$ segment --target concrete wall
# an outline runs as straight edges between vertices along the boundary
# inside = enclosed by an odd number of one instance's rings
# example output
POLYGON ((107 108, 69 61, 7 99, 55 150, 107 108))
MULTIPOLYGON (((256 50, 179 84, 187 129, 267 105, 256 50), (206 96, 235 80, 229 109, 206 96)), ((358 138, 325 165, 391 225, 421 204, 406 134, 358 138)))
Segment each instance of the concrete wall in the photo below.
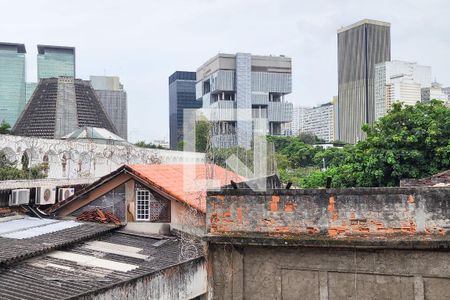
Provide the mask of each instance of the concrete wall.
POLYGON ((441 237, 447 235, 450 224, 450 188, 359 188, 357 189, 322 189, 300 190, 272 190, 266 193, 256 193, 249 190, 225 190, 221 192, 212 192, 208 193, 207 212, 207 229, 209 233, 214 235, 241 234, 246 235, 251 234, 294 235, 325 236, 335 238, 343 238, 351 236, 359 236, 365 238, 375 235, 380 235, 384 237, 391 235, 409 236, 413 235, 441 237))
POLYGON ((192 299, 207 293, 207 283, 206 265, 205 260, 203 258, 182 264, 169 268, 148 276, 141 277, 131 281, 116 285, 113 287, 107 287, 101 292, 93 294, 83 295, 76 299, 121 300, 129 300, 134 299, 138 300, 145 299, 167 299, 165 300, 192 299))
POLYGON ((209 248, 209 259, 213 272, 210 279, 212 291, 212 299, 306 299, 310 300, 319 299, 450 299, 450 255, 446 251, 392 250, 361 250, 353 249, 287 247, 235 246, 220 244, 212 244, 209 248))
POLYGON ((264 194, 242 189, 208 193, 207 220, 208 261, 210 265, 209 281, 212 299, 437 299, 450 299, 450 239, 448 233, 450 226, 450 188, 359 188, 354 189, 270 190, 264 194))
POLYGON ((103 176, 115 170, 124 164, 179 163, 183 163, 184 158, 186 162, 193 163, 202 163, 204 160, 204 153, 189 153, 178 151, 138 148, 131 144, 121 145, 112 145, 50 139, 44 139, 38 138, 7 135, 0 135, 0 151, 4 152, 9 160, 16 162, 18 167, 21 168, 21 158, 26 153, 32 166, 44 163, 44 157, 48 157, 48 178, 65 178, 69 179, 99 177, 103 176), (65 161, 65 167, 63 167, 63 161, 65 161))

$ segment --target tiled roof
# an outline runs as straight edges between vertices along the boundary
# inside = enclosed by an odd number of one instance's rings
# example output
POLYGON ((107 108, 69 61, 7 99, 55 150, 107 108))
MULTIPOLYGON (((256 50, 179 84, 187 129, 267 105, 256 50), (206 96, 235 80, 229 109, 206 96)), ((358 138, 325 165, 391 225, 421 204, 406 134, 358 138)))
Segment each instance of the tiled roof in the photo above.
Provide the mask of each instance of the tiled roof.
POLYGON ((206 193, 207 189, 217 189, 222 186, 230 184, 231 179, 235 182, 243 182, 245 178, 235 173, 213 164, 156 164, 152 165, 127 165, 136 175, 144 180, 152 186, 155 187, 202 212, 206 213, 206 193), (201 181, 207 179, 213 180, 208 184, 201 181))
POLYGON ((196 251, 183 252, 181 240, 177 238, 153 238, 141 235, 114 231, 116 232, 107 233, 98 238, 74 245, 17 263, 7 268, 0 267, 0 294, 2 299, 77 299, 133 280, 137 278, 149 275, 174 266, 203 259, 203 253, 199 242, 192 241, 196 251))

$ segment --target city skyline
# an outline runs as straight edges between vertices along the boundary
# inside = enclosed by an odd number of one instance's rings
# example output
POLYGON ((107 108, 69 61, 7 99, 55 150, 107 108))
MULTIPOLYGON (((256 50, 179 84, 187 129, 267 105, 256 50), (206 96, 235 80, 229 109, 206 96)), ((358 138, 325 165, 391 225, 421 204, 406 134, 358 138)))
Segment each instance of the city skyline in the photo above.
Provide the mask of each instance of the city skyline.
POLYGON ((255 1, 239 2, 241 10, 234 12, 232 3, 194 1, 178 3, 177 10, 172 12, 172 6, 154 3, 146 4, 142 2, 125 7, 116 2, 106 7, 101 3, 90 4, 90 11, 83 10, 83 18, 78 17, 83 6, 67 8, 65 3, 43 11, 41 1, 29 5, 29 13, 16 4, 7 5, 4 24, 0 29, 3 41, 26 44, 28 55, 27 82, 35 81, 36 66, 32 58, 36 56, 35 44, 68 45, 77 47, 77 77, 87 79, 93 74, 118 76, 127 88, 130 114, 129 126, 130 140, 169 138, 167 77, 177 70, 195 70, 203 62, 217 52, 227 53, 246 52, 263 55, 270 54, 276 55, 283 54, 293 59, 293 93, 286 98, 296 105, 314 106, 324 102, 337 94, 337 48, 336 33, 339 28, 366 18, 381 20, 391 23, 392 59, 420 62, 433 68, 433 77, 445 87, 450 85, 449 62, 444 60, 450 48, 448 41, 442 38, 450 22, 445 14, 445 8, 450 5, 444 1, 424 2, 393 3, 386 1, 365 4, 366 9, 361 9, 358 1, 347 1, 337 4, 330 1, 302 4, 291 1, 268 2, 263 5, 255 5, 255 1), (214 13, 217 17, 229 15, 232 11, 233 19, 225 18, 212 29, 205 28, 203 18, 214 13), (20 12, 24 16, 22 20, 10 18, 20 12), (149 123, 148 118, 162 125, 156 128, 149 123), (119 35, 121 43, 128 47, 117 47, 119 35), (127 16, 122 21, 117 16, 127 16), (184 34, 180 36, 180 25, 184 34), (249 33, 255 38, 249 39, 249 33), (131 18, 136 22, 128 22, 131 18), (319 81, 320 89, 316 88, 319 81))

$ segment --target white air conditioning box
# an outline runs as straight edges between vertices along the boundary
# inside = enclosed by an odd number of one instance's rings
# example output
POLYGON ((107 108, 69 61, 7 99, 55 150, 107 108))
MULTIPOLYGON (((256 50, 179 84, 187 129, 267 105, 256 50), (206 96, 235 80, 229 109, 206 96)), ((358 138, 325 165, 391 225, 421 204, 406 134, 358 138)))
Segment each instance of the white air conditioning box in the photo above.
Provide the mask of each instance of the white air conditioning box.
POLYGON ((54 204, 56 199, 56 188, 54 187, 40 187, 36 188, 36 195, 35 204, 38 205, 43 205, 54 204))
POLYGON ((30 196, 30 190, 28 189, 14 189, 16 190, 12 190, 12 192, 9 198, 9 206, 16 206, 23 205, 27 205, 29 204, 30 196))
POLYGON ((60 188, 58 191, 58 203, 59 201, 63 201, 65 200, 74 194, 75 190, 74 188, 60 188))

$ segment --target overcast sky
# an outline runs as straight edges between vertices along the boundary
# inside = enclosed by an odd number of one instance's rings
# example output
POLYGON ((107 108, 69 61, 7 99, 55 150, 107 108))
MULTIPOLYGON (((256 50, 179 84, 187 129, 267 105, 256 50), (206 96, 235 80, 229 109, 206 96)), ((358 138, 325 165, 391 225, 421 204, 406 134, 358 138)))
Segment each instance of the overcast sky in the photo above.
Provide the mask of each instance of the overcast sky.
POLYGON ((36 81, 36 44, 47 44, 76 46, 77 77, 87 79, 92 75, 112 75, 119 76, 128 93, 129 137, 131 141, 168 138, 168 76, 177 70, 195 71, 202 63, 219 52, 229 53, 246 52, 263 55, 276 55, 283 54, 293 59, 293 92, 287 99, 297 105, 317 105, 328 101, 337 94, 336 29, 365 18, 377 19, 391 23, 392 59, 412 61, 432 66, 433 77, 446 86, 450 86, 450 1, 444 0, 391 0, 387 1, 343 0, 290 1, 286 0, 174 0, 146 1, 86 0, 66 1, 59 0, 9 1, 1 0, 0 39, 5 42, 25 43, 27 50, 27 76, 29 81, 36 81))

